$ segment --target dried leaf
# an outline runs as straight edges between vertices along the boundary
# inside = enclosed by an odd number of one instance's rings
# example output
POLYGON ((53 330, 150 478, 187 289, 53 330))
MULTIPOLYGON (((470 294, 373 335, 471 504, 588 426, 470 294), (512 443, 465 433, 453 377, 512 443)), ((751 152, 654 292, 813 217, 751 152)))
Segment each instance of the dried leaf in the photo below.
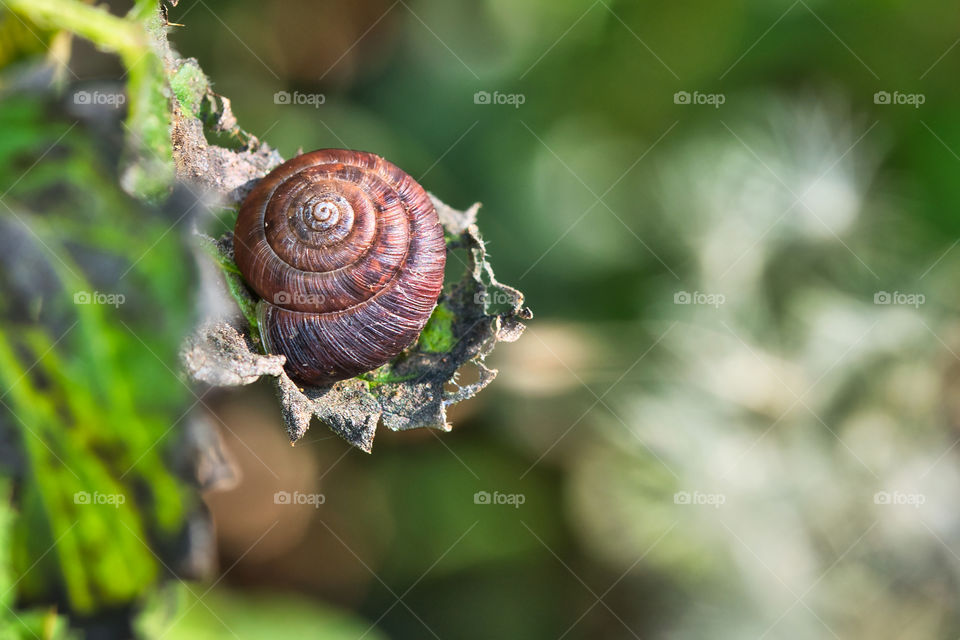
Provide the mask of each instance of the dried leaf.
MULTIPOLYGON (((362 376, 323 387, 298 387, 282 369, 283 357, 257 353, 248 327, 245 334, 225 322, 204 325, 186 344, 182 356, 188 372, 194 380, 216 386, 233 386, 252 383, 264 375, 274 377, 282 412, 292 443, 302 438, 314 416, 350 443, 369 453, 378 422, 395 431, 425 427, 449 431, 445 410, 451 405, 471 398, 493 380, 498 371, 485 367, 484 360, 499 341, 515 341, 524 329, 523 321, 533 317, 520 291, 496 281, 476 224, 477 204, 462 213, 433 198, 447 233, 449 249, 466 248, 469 262, 464 278, 440 298, 438 307, 417 343, 389 364, 362 376), (479 377, 473 384, 461 386, 455 381, 459 370, 470 362, 476 366, 479 377), (506 302, 506 311, 493 312, 491 290, 499 291, 496 302, 506 302)), ((217 243, 222 247, 232 239, 229 234, 217 243)))

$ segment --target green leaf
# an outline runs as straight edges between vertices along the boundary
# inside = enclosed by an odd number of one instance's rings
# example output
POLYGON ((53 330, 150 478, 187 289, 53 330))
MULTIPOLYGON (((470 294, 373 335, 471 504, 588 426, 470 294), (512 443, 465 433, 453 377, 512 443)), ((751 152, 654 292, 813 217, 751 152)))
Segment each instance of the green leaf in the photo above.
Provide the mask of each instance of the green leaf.
POLYGON ((212 640, 235 636, 250 640, 272 640, 278 637, 278 621, 282 621, 282 636, 289 638, 322 638, 326 640, 355 640, 362 636, 371 640, 379 640, 385 638, 370 623, 312 599, 291 595, 239 593, 220 587, 208 592, 205 588, 193 587, 184 584, 156 594, 149 602, 138 620, 138 631, 145 637, 162 637, 168 640, 212 640))

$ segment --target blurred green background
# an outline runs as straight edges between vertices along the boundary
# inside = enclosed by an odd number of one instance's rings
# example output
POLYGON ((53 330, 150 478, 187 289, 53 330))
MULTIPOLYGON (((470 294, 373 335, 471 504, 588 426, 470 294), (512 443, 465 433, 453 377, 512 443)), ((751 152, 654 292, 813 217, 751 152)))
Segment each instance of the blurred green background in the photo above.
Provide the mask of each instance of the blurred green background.
MULTIPOLYGON (((379 432, 372 457, 353 450, 316 423, 300 445, 289 447, 271 389, 263 385, 208 397, 210 416, 239 472, 235 489, 203 495, 213 518, 219 569, 215 578, 153 595, 137 626, 146 637, 210 638, 286 636, 328 638, 954 638, 960 635, 960 448, 960 332, 956 275, 960 266, 960 88, 958 9, 938 2, 827 2, 811 0, 667 3, 545 0, 320 2, 304 0, 182 0, 170 13, 173 46, 198 60, 245 128, 291 157, 300 150, 342 146, 379 153, 399 165, 445 202, 459 208, 482 201, 479 221, 500 280, 523 289, 536 317, 519 343, 500 346, 491 363, 502 372, 491 388, 451 412, 451 434, 379 432), (322 494, 322 504, 277 504, 277 491, 322 494)), ((113 59, 78 43, 71 67, 82 81, 110 81, 123 72, 113 59)), ((9 186, 26 167, 10 166, 3 180, 9 186)))

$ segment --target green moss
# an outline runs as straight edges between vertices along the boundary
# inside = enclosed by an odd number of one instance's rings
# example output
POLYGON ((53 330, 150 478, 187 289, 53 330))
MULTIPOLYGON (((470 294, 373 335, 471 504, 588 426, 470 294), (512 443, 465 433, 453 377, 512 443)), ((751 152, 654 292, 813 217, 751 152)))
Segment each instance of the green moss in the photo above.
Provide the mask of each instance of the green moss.
POLYGON ((450 351, 456 342, 453 333, 453 325, 455 318, 455 314, 441 303, 436 308, 422 331, 419 341, 419 349, 424 352, 431 353, 444 353, 450 351))
POLYGON ((385 384, 398 383, 416 378, 416 374, 410 374, 403 376, 398 376, 393 373, 393 369, 390 363, 372 371, 356 376, 357 379, 368 384, 368 389, 372 390, 385 384))
POLYGON ((202 234, 198 239, 201 249, 215 261, 222 273, 229 293, 241 310, 251 329, 251 336, 255 342, 259 342, 260 338, 257 303, 248 290, 238 267, 230 255, 226 254, 214 239, 202 234))
POLYGON ((184 112, 189 118, 199 118, 202 101, 206 94, 208 87, 208 82, 207 78, 198 65, 189 59, 181 65, 170 79, 170 84, 176 98, 179 102, 184 112))

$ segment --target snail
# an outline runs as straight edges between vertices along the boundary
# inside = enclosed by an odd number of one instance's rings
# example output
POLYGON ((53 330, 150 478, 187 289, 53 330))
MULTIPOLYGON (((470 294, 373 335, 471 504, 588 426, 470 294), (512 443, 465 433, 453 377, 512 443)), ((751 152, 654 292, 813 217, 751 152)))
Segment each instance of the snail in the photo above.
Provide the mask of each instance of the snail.
POLYGON ((324 149, 300 155, 278 166, 255 185, 240 207, 234 235, 235 260, 248 285, 261 297, 257 313, 266 352, 286 355, 286 370, 294 379, 313 385, 323 385, 355 376, 385 364, 415 342, 434 309, 442 288, 446 255, 444 235, 435 209, 426 191, 404 171, 375 154, 350 150, 324 149))

